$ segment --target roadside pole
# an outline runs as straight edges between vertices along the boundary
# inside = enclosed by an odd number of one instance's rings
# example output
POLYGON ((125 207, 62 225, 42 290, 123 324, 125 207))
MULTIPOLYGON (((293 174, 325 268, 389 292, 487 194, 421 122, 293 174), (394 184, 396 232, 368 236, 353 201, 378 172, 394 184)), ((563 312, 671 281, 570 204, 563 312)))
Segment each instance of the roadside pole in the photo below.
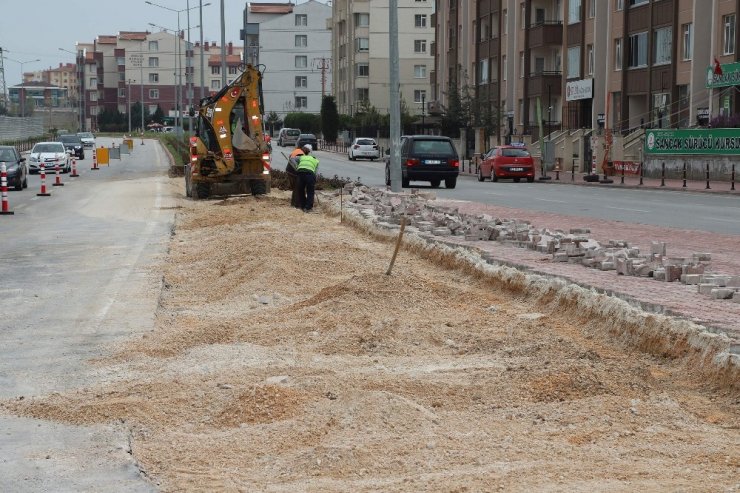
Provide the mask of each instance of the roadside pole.
POLYGON ((390 161, 389 165, 390 169, 391 189, 394 192, 402 192, 402 178, 400 158, 400 98, 399 75, 398 18, 398 0, 389 0, 389 35, 390 93, 390 136, 391 140, 390 161))

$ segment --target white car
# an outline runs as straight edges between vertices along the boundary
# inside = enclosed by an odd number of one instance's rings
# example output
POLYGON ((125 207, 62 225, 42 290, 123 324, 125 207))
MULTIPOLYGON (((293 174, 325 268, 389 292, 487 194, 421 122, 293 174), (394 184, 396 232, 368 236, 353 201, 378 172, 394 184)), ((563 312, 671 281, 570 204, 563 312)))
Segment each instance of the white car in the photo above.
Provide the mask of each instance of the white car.
POLYGON ((94 135, 90 132, 78 132, 77 134, 80 138, 83 143, 84 147, 89 148, 87 147, 94 148, 95 146, 95 139, 94 135))
POLYGON ((43 162, 46 172, 53 171, 57 164, 62 172, 69 172, 71 169, 71 163, 70 154, 61 142, 38 142, 32 148, 28 162, 29 166, 29 170, 33 173, 38 173, 43 162))
POLYGON ((380 158, 380 150, 375 140, 371 138, 355 138, 348 150, 348 158, 351 160, 355 160, 358 158, 366 158, 373 161, 380 158))

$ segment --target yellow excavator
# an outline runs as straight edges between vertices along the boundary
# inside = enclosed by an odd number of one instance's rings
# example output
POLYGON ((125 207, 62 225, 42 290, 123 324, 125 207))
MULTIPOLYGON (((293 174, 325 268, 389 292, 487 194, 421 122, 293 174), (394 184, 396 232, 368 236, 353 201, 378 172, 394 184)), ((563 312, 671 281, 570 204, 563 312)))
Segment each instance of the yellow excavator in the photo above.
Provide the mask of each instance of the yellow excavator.
POLYGON ((237 78, 214 95, 202 99, 198 110, 195 135, 190 138, 190 160, 185 166, 185 181, 186 195, 194 199, 204 199, 214 194, 250 193, 256 196, 270 193, 271 174, 269 146, 265 139, 263 128, 262 72, 249 63, 237 78))

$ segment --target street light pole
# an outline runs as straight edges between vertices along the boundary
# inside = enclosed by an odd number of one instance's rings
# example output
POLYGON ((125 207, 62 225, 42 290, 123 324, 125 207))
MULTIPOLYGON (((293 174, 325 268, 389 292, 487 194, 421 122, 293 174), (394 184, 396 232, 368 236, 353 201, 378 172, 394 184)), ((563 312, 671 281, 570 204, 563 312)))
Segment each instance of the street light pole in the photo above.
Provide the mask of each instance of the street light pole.
POLYGON ((24 73, 23 69, 23 65, 27 63, 31 63, 40 61, 40 59, 21 61, 6 57, 5 58, 9 60, 20 64, 21 74, 20 108, 21 112, 21 116, 24 117, 25 115, 25 87, 23 86, 24 82, 23 77, 24 73))
POLYGON ((224 0, 220 0, 220 5, 221 29, 221 71, 222 87, 225 87, 227 82, 227 76, 226 72, 227 68, 226 59, 225 36, 225 21, 224 4, 224 0))
POLYGON ((128 79, 127 92, 127 105, 128 111, 127 109, 128 121, 128 131, 129 137, 131 134, 131 92, 130 94, 131 86, 131 79, 128 79))
POLYGON ((84 93, 83 88, 84 78, 83 63, 84 61, 81 50, 76 53, 66 49, 59 47, 58 50, 75 55, 78 89, 78 103, 79 125, 79 131, 84 131, 84 118, 83 105, 84 93))
POLYGON ((203 34, 203 19, 202 15, 203 7, 202 0, 199 0, 199 11, 200 33, 200 93, 200 99, 203 99, 205 95, 204 90, 204 57, 203 34))

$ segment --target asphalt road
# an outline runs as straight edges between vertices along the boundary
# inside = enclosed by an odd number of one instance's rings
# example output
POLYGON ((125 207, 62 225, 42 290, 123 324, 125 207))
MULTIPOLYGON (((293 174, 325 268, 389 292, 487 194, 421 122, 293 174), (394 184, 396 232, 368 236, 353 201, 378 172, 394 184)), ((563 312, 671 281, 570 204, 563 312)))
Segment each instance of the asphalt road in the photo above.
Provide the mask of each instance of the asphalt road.
MULTIPOLYGON (((460 175, 455 189, 447 190, 443 186, 435 190, 439 198, 472 201, 521 209, 627 222, 717 233, 740 235, 740 197, 736 196, 649 189, 642 190, 607 188, 594 189, 581 186, 549 183, 478 182, 475 176, 460 175)), ((346 155, 318 151, 314 154, 320 159, 319 173, 328 176, 336 175, 360 180, 364 185, 384 187, 384 164, 382 160, 373 162, 365 160, 349 161, 346 155)), ((288 148, 277 147, 273 153, 274 165, 280 169, 284 168, 281 152, 288 154, 288 148)), ((431 189, 426 182, 411 182, 412 188, 431 189)))
MULTIPOLYGON (((0 216, 0 281, 0 399, 25 398, 81 387, 117 376, 99 374, 90 360, 105 355, 108 344, 151 330, 161 281, 150 267, 165 250, 173 221, 172 191, 167 189, 167 161, 159 146, 150 141, 129 155, 98 171, 91 171, 92 152, 78 166, 79 179, 63 175, 64 187, 52 187, 53 177, 47 184, 51 197, 38 197, 40 182, 38 175, 31 175, 28 190, 8 193, 13 216, 0 216)), ((142 479, 128 452, 126 431, 108 426, 76 427, 0 415, 0 491, 149 491, 152 487, 142 479)), ((108 145, 111 140, 99 139, 98 145, 108 145)))

